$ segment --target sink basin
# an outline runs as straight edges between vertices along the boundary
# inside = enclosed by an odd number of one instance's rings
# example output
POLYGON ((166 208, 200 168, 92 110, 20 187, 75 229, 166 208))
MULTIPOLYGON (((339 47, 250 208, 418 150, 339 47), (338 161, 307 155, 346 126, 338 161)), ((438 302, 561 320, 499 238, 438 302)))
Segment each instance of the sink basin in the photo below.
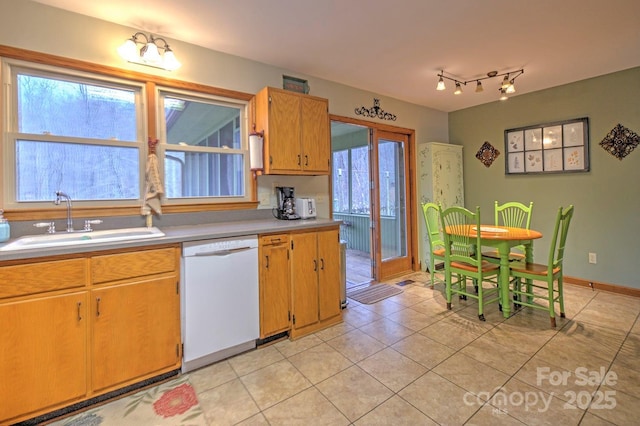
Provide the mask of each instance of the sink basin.
POLYGON ((0 247, 0 251, 7 251, 40 248, 70 246, 104 242, 136 240, 163 237, 165 234, 157 228, 137 227, 139 228, 125 228, 109 230, 103 230, 88 232, 79 232, 71 233, 61 232, 54 234, 50 234, 27 236, 21 237, 7 244, 0 247))

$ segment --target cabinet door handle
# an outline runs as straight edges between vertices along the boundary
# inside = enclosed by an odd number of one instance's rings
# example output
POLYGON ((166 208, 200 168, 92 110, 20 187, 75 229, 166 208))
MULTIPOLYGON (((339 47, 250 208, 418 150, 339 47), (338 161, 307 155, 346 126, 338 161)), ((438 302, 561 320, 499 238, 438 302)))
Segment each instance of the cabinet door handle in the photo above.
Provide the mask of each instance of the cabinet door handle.
POLYGON ((298 160, 297 165, 300 166, 301 164, 301 156, 299 153, 297 156, 298 160))
POLYGON ((268 269, 269 267, 269 256, 267 255, 265 256, 266 260, 266 263, 265 268, 268 269))
POLYGON ((81 312, 81 308, 82 304, 81 302, 77 302, 77 320, 80 321, 82 320, 81 312))
POLYGON ((309 164, 309 162, 308 155, 305 155, 305 166, 308 166, 309 164))
POLYGON ((96 316, 99 317, 100 315, 100 303, 101 299, 102 298, 98 297, 96 299, 96 316))
POLYGON ((316 259, 313 260, 314 266, 314 272, 318 271, 317 270, 318 263, 316 259))
POLYGON ((321 268, 319 269, 324 270, 324 260, 322 257, 320 260, 321 264, 321 268))

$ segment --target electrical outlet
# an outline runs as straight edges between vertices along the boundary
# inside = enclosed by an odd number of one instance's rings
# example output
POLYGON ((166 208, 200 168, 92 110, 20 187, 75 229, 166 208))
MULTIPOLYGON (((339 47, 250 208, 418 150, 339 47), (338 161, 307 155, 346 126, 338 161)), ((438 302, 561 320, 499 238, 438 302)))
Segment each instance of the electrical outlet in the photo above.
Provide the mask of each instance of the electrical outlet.
POLYGON ((588 255, 588 260, 590 264, 596 264, 597 262, 597 257, 596 253, 591 253, 591 251, 588 255))

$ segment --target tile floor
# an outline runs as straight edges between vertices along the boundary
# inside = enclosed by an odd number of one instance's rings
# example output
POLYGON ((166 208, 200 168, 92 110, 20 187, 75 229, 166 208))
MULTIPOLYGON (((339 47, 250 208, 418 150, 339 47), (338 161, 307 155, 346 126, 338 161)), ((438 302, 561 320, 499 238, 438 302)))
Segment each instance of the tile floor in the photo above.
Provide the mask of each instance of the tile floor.
POLYGON ((558 318, 558 329, 550 329, 548 315, 542 311, 525 308, 507 320, 503 319, 495 303, 486 308, 487 322, 478 321, 476 303, 454 300, 454 309, 447 312, 441 284, 430 288, 428 274, 416 273, 391 281, 414 280, 401 294, 368 306, 350 300, 341 324, 295 341, 284 340, 189 373, 210 425, 433 425, 438 424, 459 425, 636 425, 640 415, 640 299, 569 285, 565 286, 567 319, 558 318))

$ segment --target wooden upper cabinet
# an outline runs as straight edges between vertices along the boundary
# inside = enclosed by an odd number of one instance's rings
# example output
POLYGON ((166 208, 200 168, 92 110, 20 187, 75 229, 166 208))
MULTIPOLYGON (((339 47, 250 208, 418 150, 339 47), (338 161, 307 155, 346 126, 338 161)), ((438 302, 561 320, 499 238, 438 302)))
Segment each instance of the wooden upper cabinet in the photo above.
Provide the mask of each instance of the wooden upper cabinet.
POLYGON ((330 158, 331 154, 328 109, 328 100, 320 98, 275 88, 268 87, 261 90, 256 96, 256 130, 264 132, 264 151, 265 159, 264 170, 265 174, 283 174, 316 175, 329 174, 330 158))
POLYGON ((330 140, 330 128, 328 116, 328 102, 323 99, 301 97, 302 121, 302 161, 303 170, 308 172, 329 173, 329 168, 331 151, 330 140))

